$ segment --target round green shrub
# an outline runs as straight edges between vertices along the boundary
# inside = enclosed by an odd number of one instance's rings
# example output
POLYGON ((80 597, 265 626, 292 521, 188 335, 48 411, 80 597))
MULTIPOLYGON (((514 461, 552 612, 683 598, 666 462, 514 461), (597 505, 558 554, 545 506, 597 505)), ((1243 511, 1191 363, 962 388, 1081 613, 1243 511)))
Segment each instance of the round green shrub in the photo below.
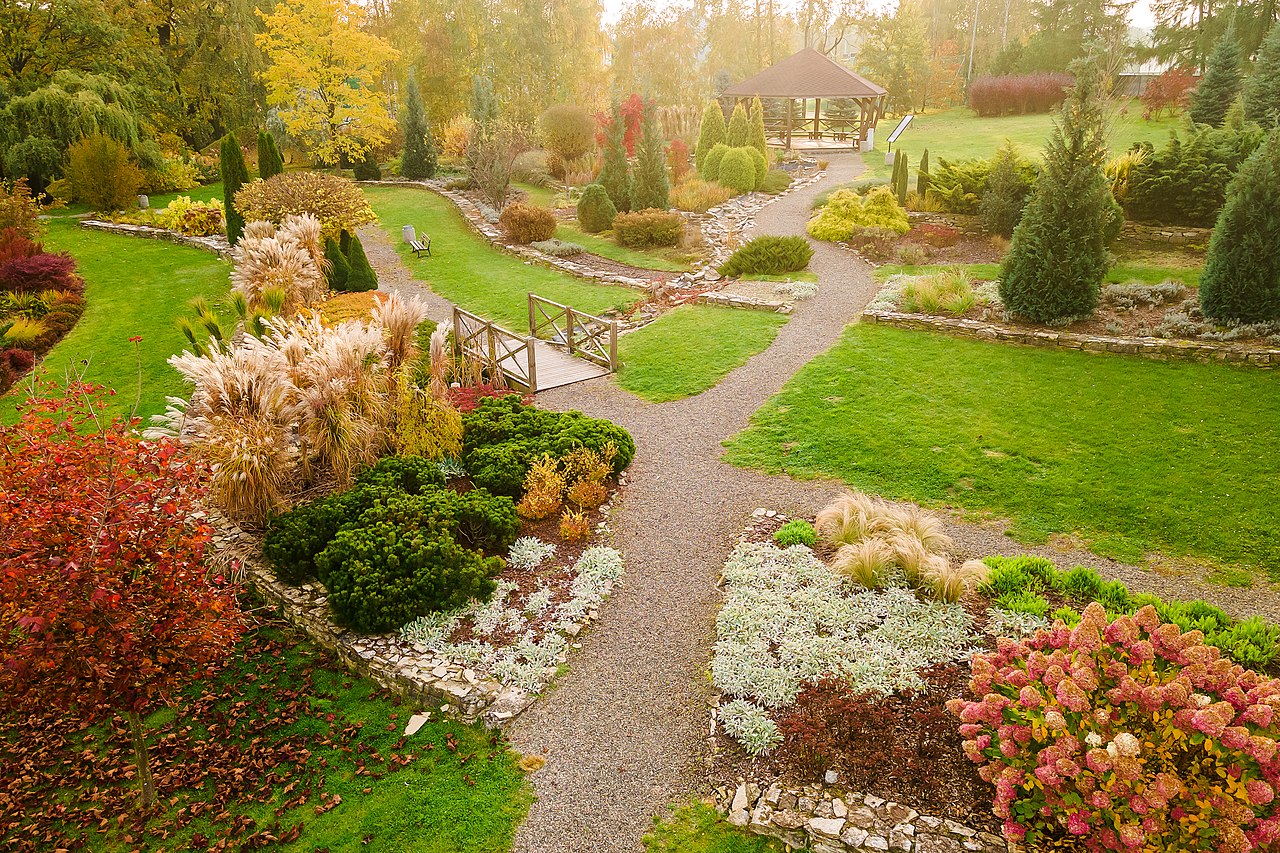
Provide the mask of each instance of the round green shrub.
POLYGON ((813 547, 817 541, 817 534, 812 524, 802 519, 795 519, 785 524, 775 532, 773 538, 776 545, 783 548, 799 545, 813 547))
POLYGON ((428 527, 404 528, 388 521, 374 524, 341 530, 317 558, 317 566, 328 593, 328 600, 337 623, 365 632, 380 633, 394 630, 421 616, 463 606, 471 600, 488 598, 495 590, 494 578, 504 566, 501 558, 489 558, 458 545, 448 533, 428 527))
POLYGON ((730 149, 725 153, 719 165, 718 182, 739 194, 752 191, 756 185, 756 174, 754 161, 750 152, 755 150, 744 147, 730 149))
POLYGON ((465 546, 493 552, 505 551, 519 534, 520 520, 510 497, 494 495, 481 487, 462 493, 443 488, 434 488, 415 495, 387 492, 360 514, 350 527, 366 527, 381 523, 393 523, 402 530, 421 527, 446 531, 465 546))
POLYGON ((412 456, 390 456, 379 460, 375 465, 359 474, 356 479, 356 486, 371 486, 398 490, 410 495, 418 495, 432 488, 444 488, 446 481, 436 462, 422 457, 412 456))
POLYGON ((579 225, 590 234, 611 229, 618 212, 604 187, 598 184, 591 184, 584 188, 576 209, 579 225))
POLYGON ((271 563, 279 580, 290 585, 299 585, 317 577, 316 556, 327 546, 346 519, 346 509, 340 495, 331 495, 298 507, 271 520, 263 540, 263 555, 271 563))
POLYGON ((648 209, 643 211, 619 214, 614 221, 614 240, 623 247, 642 248, 656 246, 676 246, 682 236, 684 227, 684 218, 678 213, 654 209, 648 209))
POLYGON ((522 494, 524 480, 531 465, 545 454, 558 458, 579 447, 600 451, 611 442, 617 450, 612 468, 619 473, 631 462, 635 453, 634 441, 625 429, 606 420, 589 417, 578 411, 554 412, 523 404, 517 394, 499 398, 487 398, 481 401, 473 412, 464 413, 463 460, 474 484, 495 494, 517 497, 522 494))
POLYGON ((717 143, 707 154, 703 162, 702 177, 708 181, 718 181, 720 170, 723 158, 727 152, 732 149, 723 143, 717 143))
POLYGON ((748 152, 752 159, 753 166, 755 170, 755 178, 753 186, 753 190, 760 190, 764 185, 765 179, 769 171, 768 167, 768 163, 764 153, 754 146, 748 146, 744 149, 748 152))

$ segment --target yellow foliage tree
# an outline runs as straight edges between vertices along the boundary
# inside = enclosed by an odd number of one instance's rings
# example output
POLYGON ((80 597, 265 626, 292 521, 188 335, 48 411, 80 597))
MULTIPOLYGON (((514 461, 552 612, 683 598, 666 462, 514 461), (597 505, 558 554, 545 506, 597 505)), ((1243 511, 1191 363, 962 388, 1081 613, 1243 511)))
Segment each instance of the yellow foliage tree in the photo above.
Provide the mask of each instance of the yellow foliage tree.
POLYGON ((355 160, 371 148, 385 143, 395 124, 376 85, 387 65, 397 59, 400 53, 382 39, 361 29, 367 12, 355 0, 290 0, 278 4, 271 13, 260 12, 266 30, 255 39, 271 64, 261 76, 270 106, 276 107, 287 131, 306 145, 311 155, 321 163, 336 164, 342 155, 355 160))

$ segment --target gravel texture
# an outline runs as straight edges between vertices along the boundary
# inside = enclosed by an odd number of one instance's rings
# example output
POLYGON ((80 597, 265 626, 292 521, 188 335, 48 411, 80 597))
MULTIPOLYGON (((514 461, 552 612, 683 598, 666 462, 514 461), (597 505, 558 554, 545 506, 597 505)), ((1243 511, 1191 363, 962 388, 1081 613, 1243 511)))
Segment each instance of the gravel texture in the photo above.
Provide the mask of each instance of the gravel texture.
MULTIPOLYGON (((709 763, 708 710, 716 698, 708 676, 718 604, 717 574, 754 507, 765 507, 809 517, 842 486, 833 480, 798 481, 731 467, 721 461, 721 442, 746 427, 749 416, 809 360, 829 348, 877 291, 869 266, 835 245, 815 242, 811 269, 819 276, 819 294, 800 303, 771 346, 701 395, 658 405, 639 400, 605 378, 540 393, 539 404, 551 408, 573 408, 620 423, 636 437, 637 453, 613 516, 614 545, 625 555, 625 576, 555 686, 511 724, 508 734, 518 750, 545 758, 546 764, 531 777, 538 797, 516 838, 516 853, 636 851, 654 815, 690 794, 705 793, 709 763)), ((1273 593, 1229 589, 1115 563, 1080 550, 1024 547, 1004 536, 999 527, 951 521, 959 557, 1040 552, 1062 565, 1091 564, 1135 589, 1172 597, 1202 597, 1239 616, 1255 613, 1280 618, 1280 602, 1273 593)), ((828 186, 853 179, 862 166, 854 156, 833 156, 825 179, 770 205, 756 216, 754 234, 802 234, 813 197, 828 186)), ((381 288, 431 294, 408 276, 388 239, 362 235, 369 257, 381 277, 381 288)), ((431 316, 448 317, 448 303, 434 296, 431 316)))

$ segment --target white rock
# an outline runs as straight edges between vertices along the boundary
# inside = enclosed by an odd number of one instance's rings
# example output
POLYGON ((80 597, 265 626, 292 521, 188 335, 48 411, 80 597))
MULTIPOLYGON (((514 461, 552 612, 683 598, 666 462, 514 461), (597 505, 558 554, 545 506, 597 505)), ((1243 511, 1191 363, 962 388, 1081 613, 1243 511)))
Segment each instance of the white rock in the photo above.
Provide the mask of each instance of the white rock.
POLYGON ((405 736, 411 736, 417 733, 421 729, 424 724, 430 720, 430 715, 425 713, 420 713, 412 716, 406 725, 404 732, 405 736))
POLYGON ((847 816, 848 810, 846 805, 841 798, 835 798, 832 802, 832 806, 834 817, 843 818, 847 816))
POLYGON ((828 837, 839 837, 846 822, 843 818, 815 818, 808 820, 808 826, 814 833, 828 837))
POLYGON ((744 808, 740 810, 732 811, 728 817, 728 822, 732 825, 738 827, 743 827, 747 825, 749 821, 749 815, 746 809, 744 808))
POLYGON ((731 812, 736 812, 740 810, 745 811, 748 805, 745 783, 740 783, 737 788, 730 807, 731 812))
POLYGON ((824 780, 826 784, 836 784, 839 779, 839 773, 835 770, 827 770, 824 775, 824 780))

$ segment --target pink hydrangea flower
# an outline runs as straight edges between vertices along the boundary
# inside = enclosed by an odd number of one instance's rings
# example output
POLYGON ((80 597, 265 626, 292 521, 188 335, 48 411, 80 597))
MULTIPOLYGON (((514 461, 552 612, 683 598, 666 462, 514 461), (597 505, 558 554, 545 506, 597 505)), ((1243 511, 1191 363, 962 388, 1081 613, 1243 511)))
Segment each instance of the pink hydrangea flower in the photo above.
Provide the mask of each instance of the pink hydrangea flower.
POLYGON ((1039 691, 1030 686, 1024 686, 1019 693, 1019 703, 1023 708, 1032 709, 1038 708, 1042 704, 1042 700, 1039 691))
POLYGON ((1020 841, 1026 836, 1026 828, 1011 819, 1006 819, 1002 827, 1002 831, 1005 838, 1012 841, 1020 841))
POLYGON ((1272 706, 1265 704, 1251 704, 1244 712, 1239 719, 1242 724, 1253 724, 1263 728, 1267 728, 1271 726, 1274 715, 1274 710, 1272 706))
POLYGON ((1141 847, 1146 839, 1146 834, 1140 826, 1135 824, 1125 824, 1120 827, 1119 832, 1120 840, 1123 845, 1128 848, 1133 849, 1141 847))
POLYGON ((1262 780, 1252 780, 1245 783, 1245 788, 1251 804, 1255 806, 1265 805, 1275 799, 1275 792, 1271 785, 1262 780))
POLYGON ((1075 811, 1070 814, 1067 823, 1067 828, 1068 832, 1074 835, 1083 835, 1089 832, 1089 820, 1083 811, 1075 811))

